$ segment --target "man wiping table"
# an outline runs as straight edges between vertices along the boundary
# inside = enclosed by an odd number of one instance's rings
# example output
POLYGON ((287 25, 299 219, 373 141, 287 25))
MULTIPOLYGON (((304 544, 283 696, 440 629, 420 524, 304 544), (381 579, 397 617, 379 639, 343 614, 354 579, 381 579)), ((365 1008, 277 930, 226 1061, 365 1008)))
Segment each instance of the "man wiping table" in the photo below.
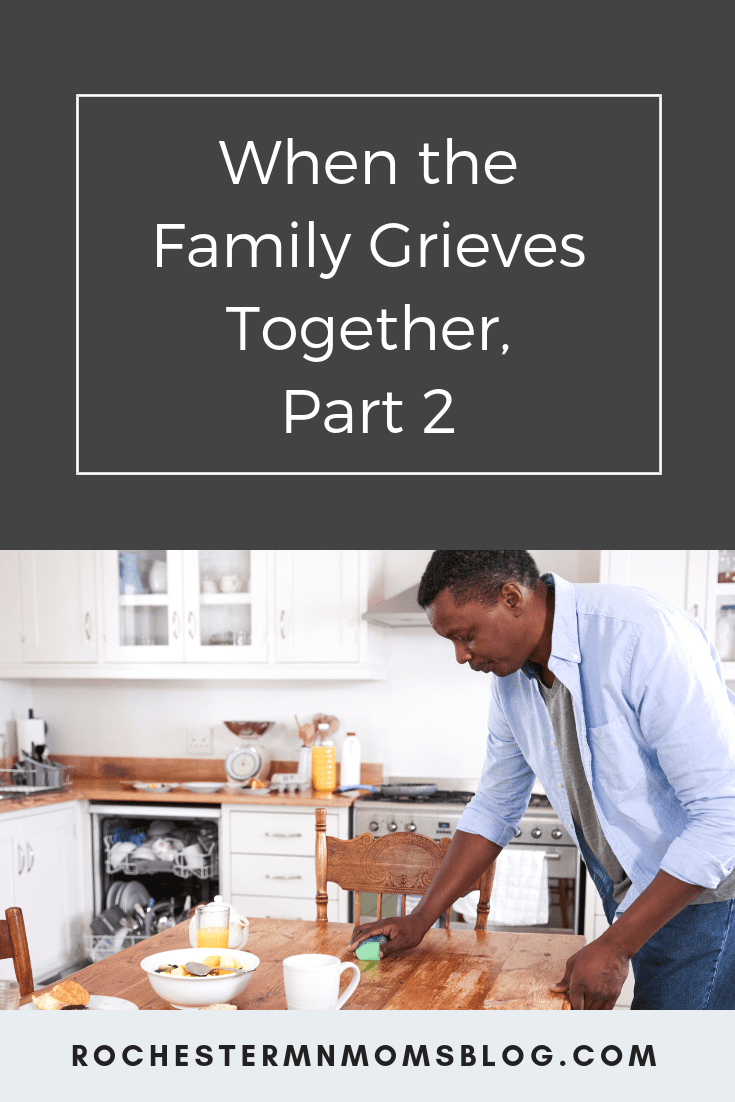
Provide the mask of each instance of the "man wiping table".
POLYGON ((434 551, 418 593, 435 631, 453 644, 457 661, 482 674, 493 673, 486 759, 478 791, 465 811, 441 867, 413 914, 355 928, 353 944, 380 933, 388 937, 381 956, 417 946, 438 917, 475 883, 511 839, 527 805, 536 775, 558 814, 577 843, 601 897, 610 928, 570 958, 556 991, 567 991, 573 1009, 613 1009, 632 963, 635 980, 634 1009, 735 1009, 735 696, 726 688, 715 649, 694 619, 662 597, 629 586, 573 585, 552 573, 542 576, 528 551, 434 551))

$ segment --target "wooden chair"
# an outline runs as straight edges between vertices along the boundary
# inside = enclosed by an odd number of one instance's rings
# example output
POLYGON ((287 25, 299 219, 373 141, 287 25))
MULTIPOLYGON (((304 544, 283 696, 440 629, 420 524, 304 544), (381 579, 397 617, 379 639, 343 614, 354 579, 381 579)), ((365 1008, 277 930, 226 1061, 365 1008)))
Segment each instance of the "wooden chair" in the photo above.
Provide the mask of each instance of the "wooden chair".
MULTIPOLYGON (((315 811, 316 825, 316 845, 317 921, 327 921, 327 881, 336 882, 341 888, 355 892, 355 924, 360 924, 360 892, 373 892, 378 894, 377 919, 382 917, 382 894, 401 896, 401 915, 406 915, 406 895, 424 895, 450 844, 450 839, 446 838, 438 842, 419 834, 399 832, 375 840, 369 832, 350 840, 342 840, 326 835, 327 809, 318 807, 315 811)), ((494 875, 494 864, 482 876, 474 887, 480 894, 475 929, 485 932, 494 875)), ((451 908, 445 914, 445 927, 449 927, 451 908)))
POLYGON ((31 994, 34 988, 31 964, 22 910, 13 906, 5 911, 5 919, 0 921, 0 959, 12 958, 20 992, 21 997, 31 994))

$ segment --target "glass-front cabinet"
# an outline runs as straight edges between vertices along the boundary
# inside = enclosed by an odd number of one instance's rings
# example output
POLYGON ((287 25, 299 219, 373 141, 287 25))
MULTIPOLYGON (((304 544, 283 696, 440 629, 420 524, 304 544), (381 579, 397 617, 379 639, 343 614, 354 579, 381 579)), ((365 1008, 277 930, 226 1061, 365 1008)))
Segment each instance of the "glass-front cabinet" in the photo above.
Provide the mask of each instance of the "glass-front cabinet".
POLYGON ((107 661, 132 662, 245 662, 266 660, 265 594, 265 552, 247 550, 109 550, 104 552, 105 654, 107 661))
POLYGON ((266 565, 265 552, 256 550, 190 550, 182 552, 184 563, 185 659, 203 662, 234 662, 265 661, 267 656, 267 632, 265 618, 265 589, 266 565))
POLYGON ((182 565, 179 551, 160 550, 118 550, 105 552, 104 577, 106 612, 106 652, 108 659, 115 661, 181 661, 183 657, 182 565))

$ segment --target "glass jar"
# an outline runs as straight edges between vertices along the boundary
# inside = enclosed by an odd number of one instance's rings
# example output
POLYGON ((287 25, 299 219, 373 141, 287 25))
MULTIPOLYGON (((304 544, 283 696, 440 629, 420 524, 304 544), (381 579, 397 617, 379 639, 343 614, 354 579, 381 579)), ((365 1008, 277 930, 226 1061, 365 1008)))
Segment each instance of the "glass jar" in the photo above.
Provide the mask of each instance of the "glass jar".
POLYGON ((211 903, 198 906, 195 911, 197 948, 227 948, 229 943, 229 926, 230 918, 229 906, 221 903, 211 903))
POLYGON ((0 1010, 15 1010, 19 1009, 20 992, 18 982, 11 980, 0 980, 0 1010))
POLYGON ((735 604, 722 605, 718 614, 716 629, 716 645, 721 661, 735 661, 735 604))
POLYGON ((718 583, 729 583, 735 581, 735 550, 719 550, 718 583))

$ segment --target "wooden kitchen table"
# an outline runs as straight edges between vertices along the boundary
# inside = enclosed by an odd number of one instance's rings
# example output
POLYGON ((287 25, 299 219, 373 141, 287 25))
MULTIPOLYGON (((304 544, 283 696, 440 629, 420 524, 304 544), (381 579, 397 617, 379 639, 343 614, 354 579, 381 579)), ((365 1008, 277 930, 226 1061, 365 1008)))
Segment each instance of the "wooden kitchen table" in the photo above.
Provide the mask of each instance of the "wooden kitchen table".
MULTIPOLYGON (((252 918, 246 950, 258 956, 261 962, 244 993, 235 1002, 241 1010, 286 1010, 282 964, 284 957, 306 953, 330 954, 357 964, 362 974, 360 984, 344 1009, 358 1010, 568 1010, 570 1005, 564 996, 549 992, 549 985, 558 982, 564 974, 566 960, 584 945, 584 937, 563 934, 511 933, 431 930, 416 949, 376 962, 360 962, 347 949, 353 929, 349 924, 252 918)), ((188 947, 188 924, 181 924, 74 974, 73 978, 92 994, 120 997, 132 1001, 142 1010, 166 1010, 172 1007, 156 995, 138 963, 151 953, 188 947)), ((350 973, 343 976, 342 989, 348 984, 350 973)))

